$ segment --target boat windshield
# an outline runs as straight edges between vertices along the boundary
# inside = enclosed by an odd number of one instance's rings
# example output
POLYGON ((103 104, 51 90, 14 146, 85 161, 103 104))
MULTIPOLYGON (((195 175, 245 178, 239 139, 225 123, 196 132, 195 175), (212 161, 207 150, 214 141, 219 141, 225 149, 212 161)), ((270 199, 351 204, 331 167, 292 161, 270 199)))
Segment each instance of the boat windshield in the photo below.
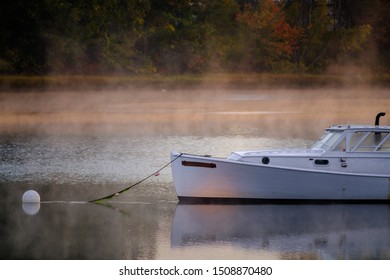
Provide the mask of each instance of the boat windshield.
POLYGON ((317 150, 319 149, 326 150, 333 146, 340 137, 342 135, 343 131, 327 131, 312 147, 312 149, 317 150))

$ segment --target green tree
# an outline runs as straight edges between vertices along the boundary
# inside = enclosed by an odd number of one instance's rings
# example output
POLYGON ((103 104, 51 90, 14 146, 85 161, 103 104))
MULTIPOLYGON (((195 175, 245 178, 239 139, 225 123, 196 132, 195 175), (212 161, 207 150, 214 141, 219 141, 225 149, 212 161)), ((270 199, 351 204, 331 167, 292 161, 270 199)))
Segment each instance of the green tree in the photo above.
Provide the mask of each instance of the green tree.
POLYGON ((322 0, 310 1, 290 0, 285 2, 283 7, 287 14, 288 21, 291 25, 300 27, 303 35, 298 42, 296 53, 293 57, 298 68, 304 71, 321 72, 325 71, 332 65, 358 63, 362 63, 366 61, 365 56, 368 50, 372 31, 371 24, 356 24, 352 16, 354 6, 348 1, 332 1, 322 0))
POLYGON ((85 1, 78 1, 46 0, 53 19, 53 24, 49 26, 45 34, 48 40, 49 64, 50 70, 56 72, 86 73, 127 72, 136 72, 142 70, 146 62, 141 53, 136 52, 135 45, 141 34, 145 14, 150 8, 148 0, 137 0, 125 1, 115 0, 103 1, 99 0, 85 1))
POLYGON ((306 44, 302 47, 301 59, 304 59, 304 64, 311 70, 319 68, 322 69, 326 66, 326 59, 328 54, 329 44, 331 40, 332 21, 328 15, 328 8, 326 4, 326 0, 318 0, 310 16, 310 20, 305 28, 305 40, 302 41, 306 44))
POLYGON ((390 45, 390 2, 387 0, 359 0, 351 1, 343 0, 347 3, 344 5, 348 12, 348 17, 352 28, 359 28, 362 26, 369 25, 372 29, 371 35, 368 42, 366 44, 366 48, 362 57, 362 58, 366 59, 367 64, 370 63, 372 68, 377 71, 390 71, 390 51, 389 53, 390 45))
POLYGON ((224 59, 234 24, 234 16, 238 9, 238 5, 232 0, 191 1, 187 0, 181 1, 152 1, 150 11, 145 20, 145 32, 147 40, 144 41, 143 45, 144 53, 150 56, 154 62, 159 72, 177 73, 186 72, 203 72, 208 70, 215 61, 220 61, 224 59))

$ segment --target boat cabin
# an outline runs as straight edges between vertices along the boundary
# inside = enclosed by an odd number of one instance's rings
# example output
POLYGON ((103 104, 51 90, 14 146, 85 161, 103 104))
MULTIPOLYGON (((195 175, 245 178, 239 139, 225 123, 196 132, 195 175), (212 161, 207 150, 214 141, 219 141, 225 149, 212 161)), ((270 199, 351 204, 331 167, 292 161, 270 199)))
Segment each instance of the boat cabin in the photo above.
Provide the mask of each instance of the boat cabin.
POLYGON ((382 126, 370 126, 334 125, 327 129, 325 133, 311 148, 313 150, 332 151, 355 152, 390 152, 390 127, 382 126))

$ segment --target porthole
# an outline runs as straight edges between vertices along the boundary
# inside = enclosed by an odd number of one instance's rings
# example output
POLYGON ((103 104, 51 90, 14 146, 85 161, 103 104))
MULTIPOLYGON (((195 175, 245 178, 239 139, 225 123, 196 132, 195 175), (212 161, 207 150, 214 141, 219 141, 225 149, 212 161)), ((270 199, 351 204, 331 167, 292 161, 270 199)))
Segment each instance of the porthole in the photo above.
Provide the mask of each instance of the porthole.
POLYGON ((314 162, 315 166, 316 165, 324 166, 329 165, 329 160, 325 159, 316 159, 314 162))
POLYGON ((269 164, 270 160, 268 157, 263 157, 262 159, 262 163, 265 164, 269 164))

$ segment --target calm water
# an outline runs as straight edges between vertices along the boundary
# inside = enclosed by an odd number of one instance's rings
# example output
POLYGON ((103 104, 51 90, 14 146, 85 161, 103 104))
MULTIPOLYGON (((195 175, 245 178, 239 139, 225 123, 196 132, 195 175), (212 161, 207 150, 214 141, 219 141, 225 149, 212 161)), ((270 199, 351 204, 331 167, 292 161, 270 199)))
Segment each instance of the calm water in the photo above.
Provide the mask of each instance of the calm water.
MULTIPOLYGON (((137 91, 131 89, 126 91, 100 92, 52 92, 0 93, 0 195, 3 205, 0 209, 0 259, 390 259, 390 206, 385 204, 369 205, 328 204, 324 205, 280 205, 270 204, 248 205, 187 205, 178 203, 173 186, 169 167, 141 184, 103 204, 94 204, 86 202, 118 191, 150 175, 169 161, 169 154, 172 150, 226 157, 231 151, 281 147, 305 147, 322 134, 323 128, 335 123, 372 123, 377 112, 386 110, 390 104, 390 89, 321 90, 244 90, 137 91), (35 207, 21 203, 22 194, 29 189, 37 190, 41 196, 42 203, 35 207)), ((383 125, 390 125, 388 116, 382 119, 383 125)))

